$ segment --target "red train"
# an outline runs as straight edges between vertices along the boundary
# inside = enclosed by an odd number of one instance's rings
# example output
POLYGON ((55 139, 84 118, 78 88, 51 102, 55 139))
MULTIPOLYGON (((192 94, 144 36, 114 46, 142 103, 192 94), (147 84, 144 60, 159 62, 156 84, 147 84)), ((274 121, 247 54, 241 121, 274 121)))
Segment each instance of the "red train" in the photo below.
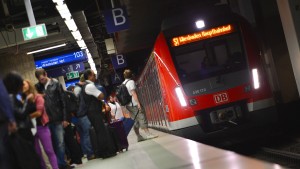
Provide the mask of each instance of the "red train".
POLYGON ((205 12, 192 12, 165 20, 162 25, 162 29, 157 38, 151 55, 143 71, 136 81, 142 102, 145 107, 150 126, 188 138, 206 136, 210 133, 220 131, 227 131, 257 124, 265 124, 276 121, 276 113, 275 104, 266 73, 264 69, 264 64, 259 51, 258 44, 250 24, 242 17, 227 10, 218 10, 214 12, 212 9, 205 12))

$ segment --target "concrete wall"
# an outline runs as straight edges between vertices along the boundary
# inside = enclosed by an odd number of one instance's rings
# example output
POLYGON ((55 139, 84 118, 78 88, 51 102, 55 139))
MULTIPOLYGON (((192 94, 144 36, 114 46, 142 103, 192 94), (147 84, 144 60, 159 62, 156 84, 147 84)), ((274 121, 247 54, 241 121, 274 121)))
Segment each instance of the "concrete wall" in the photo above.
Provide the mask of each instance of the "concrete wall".
POLYGON ((35 66, 34 62, 33 57, 32 55, 28 55, 25 53, 21 53, 23 52, 16 53, 17 51, 15 47, 11 49, 11 52, 5 53, 0 54, 0 74, 2 77, 8 72, 12 70, 18 71, 23 77, 24 79, 28 79, 32 81, 34 83, 38 82, 37 81, 34 75, 35 70, 35 66))
POLYGON ((300 83, 300 46, 299 42, 300 36, 300 0, 277 0, 279 10, 281 19, 282 20, 284 32, 291 62, 292 63, 293 71, 297 85, 298 91, 298 95, 299 97, 300 83))
MULTIPOLYGON (((254 5, 255 16, 257 23, 257 35, 261 38, 262 48, 262 53, 266 61, 266 68, 270 74, 272 78, 275 89, 274 94, 277 102, 284 103, 290 102, 298 99, 299 95, 293 69, 291 57, 289 53, 287 42, 288 38, 285 37, 284 26, 282 18, 281 20, 280 12, 277 8, 281 5, 278 5, 276 0, 251 0, 254 5)), ((284 1, 288 0, 281 0, 284 1)))

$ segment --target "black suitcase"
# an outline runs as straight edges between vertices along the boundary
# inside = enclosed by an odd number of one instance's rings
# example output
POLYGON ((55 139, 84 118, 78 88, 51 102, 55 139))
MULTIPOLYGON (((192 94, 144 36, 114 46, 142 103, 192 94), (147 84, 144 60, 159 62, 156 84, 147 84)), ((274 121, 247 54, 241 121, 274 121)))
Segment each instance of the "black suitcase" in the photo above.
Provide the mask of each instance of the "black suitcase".
POLYGON ((129 143, 128 145, 127 135, 125 131, 124 126, 122 121, 114 121, 116 122, 111 122, 109 125, 109 126, 111 129, 113 136, 115 144, 119 152, 123 151, 125 148, 126 152, 128 149, 129 143))

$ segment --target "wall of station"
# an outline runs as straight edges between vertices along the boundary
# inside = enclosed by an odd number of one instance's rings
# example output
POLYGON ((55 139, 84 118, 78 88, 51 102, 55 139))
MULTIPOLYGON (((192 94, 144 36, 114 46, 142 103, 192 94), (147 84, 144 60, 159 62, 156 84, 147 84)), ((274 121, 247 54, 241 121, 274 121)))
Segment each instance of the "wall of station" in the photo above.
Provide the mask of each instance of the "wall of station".
MULTIPOLYGON (((292 55, 289 51, 288 37, 285 36, 286 32, 284 29, 285 24, 281 17, 281 14, 278 2, 276 1, 285 1, 288 5, 289 1, 292 5, 298 0, 230 0, 231 5, 233 10, 239 13, 245 17, 252 25, 258 37, 260 42, 261 51, 261 56, 265 63, 265 68, 269 75, 269 81, 271 82, 274 93, 275 98, 278 103, 285 103, 299 99, 299 93, 297 83, 299 87, 299 83, 296 82, 297 77, 295 67, 296 66, 291 63, 295 62, 292 55)), ((284 11, 285 14, 291 11, 284 11)), ((298 48, 291 47, 295 50, 298 48)))
POLYGON ((35 70, 35 66, 33 57, 32 55, 28 55, 24 53, 17 53, 19 54, 11 53, 7 53, 5 54, 1 54, 0 71, 0 75, 2 76, 4 75, 10 71, 14 70, 18 72, 22 75, 24 79, 28 79, 32 81, 34 83, 38 82, 37 81, 34 75, 35 70))
POLYGON ((262 1, 256 1, 256 8, 255 12, 258 12, 257 17, 259 34, 262 38, 263 44, 263 55, 266 62, 266 68, 270 69, 270 73, 275 89, 275 96, 278 102, 282 102, 284 103, 296 100, 299 96, 294 74, 291 60, 283 27, 282 19, 281 19, 276 0, 266 0, 262 1))

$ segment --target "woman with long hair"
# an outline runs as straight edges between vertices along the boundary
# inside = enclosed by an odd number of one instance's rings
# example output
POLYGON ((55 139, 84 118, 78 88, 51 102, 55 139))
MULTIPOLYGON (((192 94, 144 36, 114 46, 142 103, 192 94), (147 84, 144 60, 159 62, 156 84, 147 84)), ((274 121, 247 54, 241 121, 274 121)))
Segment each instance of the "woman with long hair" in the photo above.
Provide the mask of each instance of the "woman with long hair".
MULTIPOLYGON (((36 111, 30 114, 30 117, 34 120, 36 120, 36 126, 35 143, 35 148, 40 157, 42 157, 42 153, 40 145, 40 142, 45 152, 49 159, 49 161, 53 169, 58 169, 58 165, 56 156, 53 147, 51 139, 51 134, 47 124, 49 120, 48 116, 45 110, 44 103, 44 99, 42 95, 38 93, 37 92, 33 84, 28 80, 24 80, 23 85, 23 93, 27 99, 29 99, 33 102, 34 102, 36 107, 36 111)), ((46 168, 45 158, 41 160, 41 165, 43 169, 47 169, 46 168)))
POLYGON ((32 125, 29 114, 32 112, 36 111, 35 106, 32 106, 29 98, 25 98, 22 101, 21 94, 23 87, 23 77, 19 73, 15 71, 11 71, 4 76, 3 82, 9 94, 11 103, 13 108, 13 112, 16 119, 18 131, 8 136, 7 141, 7 145, 9 150, 8 157, 9 155, 11 169, 25 169, 29 168, 34 169, 40 169, 40 159, 37 154, 34 147, 34 137, 31 130, 32 125))

